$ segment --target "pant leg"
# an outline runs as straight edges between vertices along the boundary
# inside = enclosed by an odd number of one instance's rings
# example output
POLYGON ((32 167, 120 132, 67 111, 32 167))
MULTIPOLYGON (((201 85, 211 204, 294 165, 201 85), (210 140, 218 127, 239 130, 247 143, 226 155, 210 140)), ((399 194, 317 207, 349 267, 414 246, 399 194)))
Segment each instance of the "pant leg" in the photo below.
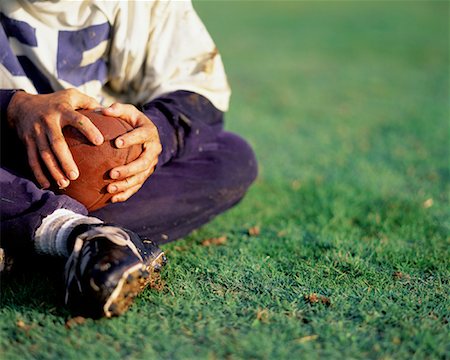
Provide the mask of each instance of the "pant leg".
POLYGON ((199 151, 188 156, 176 159, 157 169, 138 192, 126 202, 111 204, 91 214, 103 220, 121 225, 149 238, 158 243, 162 243, 175 240, 186 235, 193 230, 199 227, 240 201, 257 175, 257 164, 253 151, 245 141, 236 135, 228 132, 221 131, 214 139, 201 145, 199 151))
POLYGON ((39 189, 33 182, 25 178, 18 176, 3 168, 0 168, 0 194, 1 216, 1 238, 2 246, 13 251, 22 250, 20 251, 33 249, 32 242, 32 238, 36 230, 41 223, 43 218, 50 214, 57 209, 63 208, 68 209, 80 214, 87 214, 86 208, 81 204, 75 200, 65 195, 55 195, 53 192, 39 189))
MULTIPOLYGON (((194 107, 185 105, 192 102, 192 95, 183 93, 181 110, 171 112, 164 106, 158 108, 169 117, 178 120, 175 132, 160 133, 165 139, 165 155, 154 173, 136 194, 124 203, 111 204, 91 214, 105 221, 118 224, 131 229, 160 243, 171 241, 186 235, 237 203, 243 196, 257 175, 257 163, 253 152, 248 144, 238 136, 222 131, 222 113, 215 109, 206 99, 195 96, 194 107), (175 115, 184 111, 188 116, 175 115)), ((3 241, 17 245, 32 244, 29 240, 43 218, 56 209, 63 207, 85 215, 87 210, 76 201, 67 197, 40 190, 29 181, 33 176, 28 166, 25 148, 16 135, 4 122, 1 122, 1 164, 3 169, 14 169, 14 173, 21 177, 16 180, 3 180, 3 171, 1 179, 2 195, 9 188, 13 189, 17 186, 20 190, 13 190, 6 199, 16 205, 25 204, 24 208, 11 206, 7 209, 4 201, 1 202, 2 222, 1 228, 3 241)), ((153 120, 157 115, 150 112, 150 116, 153 120)), ((168 100, 172 105, 174 99, 168 100)))

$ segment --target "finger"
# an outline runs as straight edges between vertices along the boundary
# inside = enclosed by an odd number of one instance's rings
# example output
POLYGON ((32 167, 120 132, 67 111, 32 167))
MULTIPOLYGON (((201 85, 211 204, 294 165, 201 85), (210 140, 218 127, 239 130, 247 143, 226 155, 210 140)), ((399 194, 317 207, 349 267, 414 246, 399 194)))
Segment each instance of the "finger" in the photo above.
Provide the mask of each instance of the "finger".
POLYGON ((68 186, 70 182, 65 176, 61 170, 51 149, 49 145, 46 137, 41 136, 37 138, 37 145, 39 152, 40 156, 50 173, 53 178, 56 182, 60 188, 64 188, 68 186))
POLYGON ((60 128, 56 128, 53 132, 49 134, 49 138, 52 150, 62 168, 64 172, 70 180, 74 180, 78 178, 79 172, 70 150, 60 128))
POLYGON ((28 160, 29 165, 37 181, 41 187, 45 189, 50 187, 50 183, 44 173, 40 164, 37 148, 35 143, 31 141, 26 141, 26 148, 28 160))
POLYGON ((96 145, 100 145, 104 142, 104 138, 102 134, 99 129, 95 126, 89 118, 76 111, 70 110, 64 113, 64 123, 72 126, 76 128, 91 142, 96 145))
POLYGON ((82 108, 83 109, 90 109, 101 108, 102 106, 97 100, 83 93, 76 89, 70 89, 66 90, 69 97, 69 102, 72 107, 76 109, 82 108))
POLYGON ((102 109, 102 113, 108 116, 119 117, 124 120, 131 124, 129 125, 135 126, 137 123, 141 114, 143 115, 135 106, 128 104, 114 103, 109 107, 102 109))
POLYGON ((112 201, 113 203, 126 201, 128 199, 133 195, 141 188, 142 184, 140 184, 128 189, 128 190, 125 191, 113 196, 111 199, 111 203, 112 201))
POLYGON ((127 190, 128 189, 140 184, 143 184, 152 173, 154 168, 152 168, 145 171, 120 181, 115 182, 108 185, 107 189, 109 193, 119 193, 127 190))
POLYGON ((150 149, 146 149, 139 157, 139 158, 133 161, 126 165, 121 166, 114 168, 110 171, 110 177, 113 179, 121 180, 139 173, 144 171, 156 165, 158 159, 153 156, 150 149))
POLYGON ((135 144, 142 144, 145 142, 154 142, 160 145, 160 141, 157 128, 156 127, 147 116, 140 111, 133 105, 127 104, 114 103, 110 107, 102 109, 102 113, 105 115, 119 117, 127 122, 135 128, 135 129, 115 139, 115 145, 119 148, 128 147, 135 144))
POLYGON ((147 123, 147 124, 140 126, 129 132, 116 138, 115 145, 119 148, 125 148, 134 145, 138 144, 142 144, 146 142, 152 143, 156 143, 160 145, 159 136, 155 126, 151 123, 147 123))

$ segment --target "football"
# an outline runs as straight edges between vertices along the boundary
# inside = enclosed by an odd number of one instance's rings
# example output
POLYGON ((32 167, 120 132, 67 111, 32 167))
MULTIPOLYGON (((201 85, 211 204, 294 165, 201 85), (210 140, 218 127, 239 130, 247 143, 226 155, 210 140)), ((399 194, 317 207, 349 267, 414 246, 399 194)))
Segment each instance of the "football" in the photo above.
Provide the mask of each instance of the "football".
POLYGON ((67 195, 75 199, 85 205, 90 212, 99 209, 107 204, 113 195, 106 191, 107 185, 113 181, 109 176, 109 173, 112 168, 130 163, 138 157, 142 151, 142 146, 138 145, 120 149, 115 146, 114 141, 117 137, 133 129, 126 121, 117 118, 106 116, 98 112, 91 110, 79 110, 80 113, 88 117, 104 136, 104 144, 97 146, 93 144, 80 132, 75 127, 67 126, 62 130, 67 143, 79 170, 79 177, 75 180, 70 182, 70 185, 64 189, 57 189, 58 193, 67 195))

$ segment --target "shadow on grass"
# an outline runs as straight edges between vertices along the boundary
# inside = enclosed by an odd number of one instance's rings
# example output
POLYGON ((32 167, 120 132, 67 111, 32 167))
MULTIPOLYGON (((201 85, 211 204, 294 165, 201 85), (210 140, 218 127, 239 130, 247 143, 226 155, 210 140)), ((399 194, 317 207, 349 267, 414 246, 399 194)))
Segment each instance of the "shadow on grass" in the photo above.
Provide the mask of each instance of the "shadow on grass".
POLYGON ((10 310, 24 312, 36 312, 55 315, 56 316, 66 317, 70 314, 66 309, 64 303, 64 285, 63 281, 64 267, 64 261, 57 259, 41 256, 24 256, 19 259, 15 258, 12 264, 11 269, 2 271, 0 279, 0 310, 10 310))

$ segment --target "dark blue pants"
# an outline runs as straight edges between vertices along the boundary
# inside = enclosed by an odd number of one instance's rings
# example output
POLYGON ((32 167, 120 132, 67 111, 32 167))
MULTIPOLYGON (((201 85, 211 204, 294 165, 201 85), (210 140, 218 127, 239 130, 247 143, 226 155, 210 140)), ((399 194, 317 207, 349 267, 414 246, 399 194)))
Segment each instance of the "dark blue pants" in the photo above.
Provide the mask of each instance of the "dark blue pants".
MULTIPOLYGON (((172 241, 184 236, 234 205, 242 198, 257 174, 257 166, 253 151, 245 141, 234 134, 220 130, 198 147, 199 151, 191 152, 185 156, 173 159, 156 169, 154 173, 134 196, 122 203, 111 204, 90 214, 108 222, 123 226, 151 239, 158 243, 172 241)), ((2 246, 14 248, 30 247, 33 234, 45 216, 60 208, 66 208, 82 214, 88 213, 85 207, 78 202, 64 195, 56 195, 52 192, 39 189, 34 183, 21 174, 20 166, 16 166, 20 171, 2 168, 0 173, 1 197, 1 234, 2 246)), ((9 147, 10 154, 2 154, 2 158, 18 155, 9 147)))

